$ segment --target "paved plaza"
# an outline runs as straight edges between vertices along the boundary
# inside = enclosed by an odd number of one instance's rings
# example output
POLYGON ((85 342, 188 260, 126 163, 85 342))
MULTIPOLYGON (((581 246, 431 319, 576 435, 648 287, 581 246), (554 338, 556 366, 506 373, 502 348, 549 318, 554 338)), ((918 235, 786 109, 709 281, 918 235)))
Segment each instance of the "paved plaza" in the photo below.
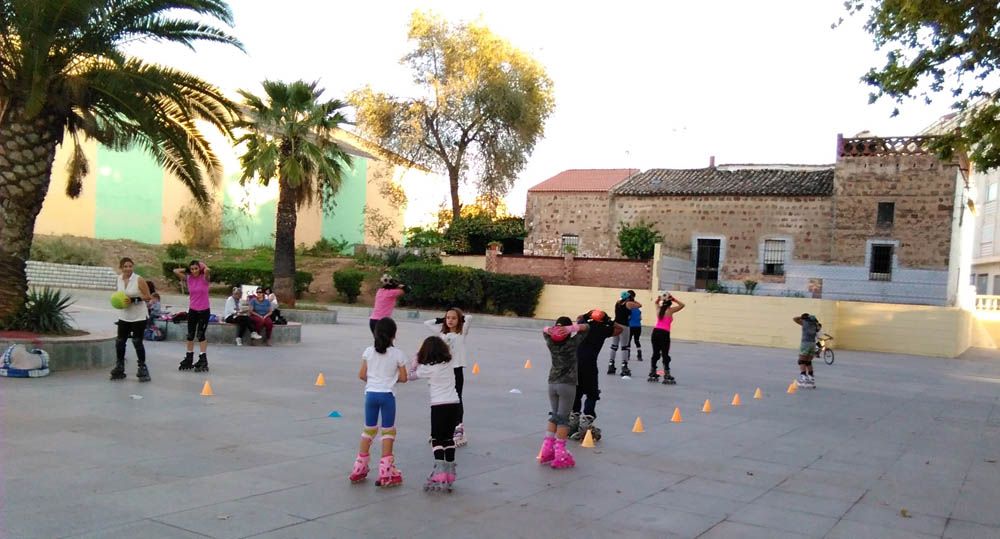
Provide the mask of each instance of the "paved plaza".
MULTIPOLYGON (((369 344, 368 321, 353 310, 333 326, 304 325, 301 344, 264 347, 213 346, 209 351, 211 373, 177 372, 184 345, 170 342, 147 343, 153 382, 137 383, 131 345, 127 380, 112 384, 104 371, 67 371, 39 380, 0 379, 0 538, 325 538, 336 537, 479 538, 496 537, 555 538, 652 537, 749 538, 997 538, 1000 533, 1000 353, 973 350, 956 360, 838 351, 835 365, 816 365, 817 390, 785 394, 796 372, 794 350, 674 342, 675 387, 645 382, 648 363, 633 361, 633 380, 603 375, 597 422, 605 435, 594 450, 571 443, 578 467, 559 471, 535 463, 547 414, 548 353, 537 330, 477 325, 469 336, 470 362, 479 362, 481 374, 466 373, 466 422, 470 445, 457 451, 458 478, 453 494, 426 494, 421 487, 430 467, 428 390, 424 380, 397 386, 398 420, 397 460, 406 480, 400 488, 378 490, 371 481, 353 486, 348 480, 362 425, 363 383, 357 379, 361 351, 369 344), (205 379, 212 381, 214 397, 199 396, 205 379), (636 416, 642 417, 646 433, 631 433, 636 416), (682 424, 668 421, 676 406, 682 411, 682 424), (705 399, 712 399, 712 414, 700 413, 705 399), (313 386, 319 372, 324 373, 327 387, 313 386), (743 406, 729 406, 735 392, 741 395, 743 406), (751 398, 758 386, 764 398, 751 398)), ((76 322, 88 331, 110 331, 115 315, 102 293, 76 291, 76 322)), ((400 317, 397 345, 412 354, 427 331, 418 321, 400 317)))

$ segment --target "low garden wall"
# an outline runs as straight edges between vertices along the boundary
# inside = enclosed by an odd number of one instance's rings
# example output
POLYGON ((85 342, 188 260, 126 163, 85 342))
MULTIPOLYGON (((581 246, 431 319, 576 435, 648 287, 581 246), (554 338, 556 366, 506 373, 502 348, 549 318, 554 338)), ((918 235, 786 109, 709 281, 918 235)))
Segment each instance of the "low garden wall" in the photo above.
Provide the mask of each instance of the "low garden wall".
POLYGON ((63 337, 17 338, 0 337, 0 350, 6 349, 10 344, 22 344, 29 348, 39 348, 49 353, 49 367, 52 372, 71 370, 99 368, 111 368, 115 361, 115 343, 116 335, 111 333, 101 333, 79 336, 63 337))
MULTIPOLYGON (((234 324, 220 323, 208 324, 206 335, 206 340, 212 344, 234 344, 238 333, 238 326, 234 324)), ((272 334, 271 344, 297 344, 301 342, 301 324, 291 322, 286 325, 275 325, 272 334)), ((186 341, 187 323, 175 324, 167 321, 157 321, 157 325, 164 331, 166 341, 186 341)), ((249 334, 244 337, 244 345, 252 345, 249 334)))

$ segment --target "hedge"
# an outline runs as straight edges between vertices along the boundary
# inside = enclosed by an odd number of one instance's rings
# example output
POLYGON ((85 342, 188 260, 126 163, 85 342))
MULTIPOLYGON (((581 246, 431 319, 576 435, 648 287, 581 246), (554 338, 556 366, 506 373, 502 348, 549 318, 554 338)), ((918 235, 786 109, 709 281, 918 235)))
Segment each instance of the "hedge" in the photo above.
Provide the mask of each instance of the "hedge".
MULTIPOLYGON (((273 280, 273 267, 269 264, 262 262, 246 262, 248 263, 225 264, 215 264, 210 267, 210 276, 213 282, 222 283, 232 287, 245 285, 272 286, 273 280)), ((297 298, 307 290, 313 279, 313 275, 309 272, 297 271, 295 277, 295 293, 297 298)), ((181 261, 163 261, 162 268, 164 277, 170 282, 177 283, 178 279, 172 271, 176 268, 186 268, 187 262, 181 261)))
POLYGON ((346 268, 333 272, 333 278, 335 289, 343 296, 347 299, 348 303, 355 303, 361 291, 361 285, 364 279, 365 275, 362 271, 352 268, 346 268))
POLYGON ((438 308, 443 309, 454 306, 476 312, 505 315, 510 313, 524 317, 534 316, 544 283, 542 279, 534 276, 498 274, 477 269, 457 266, 445 266, 423 263, 399 265, 393 272, 396 278, 410 287, 410 291, 401 298, 402 304, 426 308, 438 308))

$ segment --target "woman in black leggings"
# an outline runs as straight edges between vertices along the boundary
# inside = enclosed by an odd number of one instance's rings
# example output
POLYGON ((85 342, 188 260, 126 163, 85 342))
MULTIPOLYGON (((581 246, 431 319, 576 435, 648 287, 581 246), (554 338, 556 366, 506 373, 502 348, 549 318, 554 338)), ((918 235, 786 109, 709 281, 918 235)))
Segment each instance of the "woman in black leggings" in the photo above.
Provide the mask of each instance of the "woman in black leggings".
POLYGON ((657 322, 652 332, 651 341, 653 351, 650 366, 650 371, 647 381, 656 383, 659 379, 659 374, 656 369, 658 360, 662 355, 664 370, 663 384, 671 385, 677 383, 670 371, 670 333, 674 314, 685 307, 684 303, 667 293, 662 295, 656 299, 657 310, 657 322))

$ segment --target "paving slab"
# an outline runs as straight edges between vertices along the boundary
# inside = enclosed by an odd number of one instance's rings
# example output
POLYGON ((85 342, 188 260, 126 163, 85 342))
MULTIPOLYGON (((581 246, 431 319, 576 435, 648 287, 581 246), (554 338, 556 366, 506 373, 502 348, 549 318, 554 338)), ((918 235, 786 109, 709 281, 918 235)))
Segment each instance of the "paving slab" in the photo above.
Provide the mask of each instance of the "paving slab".
MULTIPOLYGON (((371 343, 364 310, 342 311, 335 325, 303 325, 301 344, 267 348, 209 345, 210 373, 178 372, 184 345, 167 342, 146 343, 153 382, 137 383, 131 346, 127 380, 111 383, 105 371, 66 371, 38 380, 0 379, 0 538, 102 537, 261 537, 274 539, 346 537, 481 538, 812 537, 1000 537, 1000 352, 976 350, 954 360, 840 351, 835 366, 816 365, 819 389, 788 395, 784 390, 795 374, 795 351, 675 341, 671 352, 677 387, 602 375, 598 419, 604 438, 591 450, 570 442, 578 467, 557 471, 535 462, 547 414, 547 351, 534 322, 514 323, 486 317, 474 326, 468 341, 470 362, 479 363, 480 375, 466 374, 466 426, 470 444, 458 450, 458 480, 452 494, 424 493, 421 487, 430 467, 428 392, 425 381, 398 385, 396 461, 406 477, 401 487, 386 489, 347 481, 363 424, 363 383, 357 379, 361 351, 371 343), (635 417, 642 417, 646 433, 631 433, 635 417), (675 407, 682 410, 683 423, 668 421, 675 407), (699 412, 706 398, 714 403, 711 415, 699 412), (207 379, 216 395, 199 396, 207 379), (743 406, 728 405, 738 391, 743 406), (327 386, 313 385, 321 371, 327 386), (759 386, 765 398, 749 398, 759 386)), ((76 321, 87 331, 108 331, 115 319, 103 292, 74 291, 76 321)), ((428 333, 419 319, 400 317, 396 345, 411 355, 428 333)), ((633 371, 644 372, 645 363, 633 362, 633 371)))

